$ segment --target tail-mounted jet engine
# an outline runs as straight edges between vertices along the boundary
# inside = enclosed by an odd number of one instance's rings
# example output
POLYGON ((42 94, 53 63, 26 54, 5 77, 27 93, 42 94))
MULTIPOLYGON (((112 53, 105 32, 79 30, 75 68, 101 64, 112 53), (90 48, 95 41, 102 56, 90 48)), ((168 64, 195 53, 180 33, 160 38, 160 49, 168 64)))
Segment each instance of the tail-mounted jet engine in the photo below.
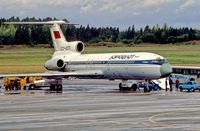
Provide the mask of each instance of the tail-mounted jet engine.
POLYGON ((60 71, 64 71, 66 66, 65 62, 61 59, 52 59, 48 60, 45 64, 45 68, 48 70, 60 71))
POLYGON ((72 42, 69 42, 71 52, 72 51, 73 51, 81 53, 84 51, 85 47, 84 43, 80 41, 76 41, 72 42))

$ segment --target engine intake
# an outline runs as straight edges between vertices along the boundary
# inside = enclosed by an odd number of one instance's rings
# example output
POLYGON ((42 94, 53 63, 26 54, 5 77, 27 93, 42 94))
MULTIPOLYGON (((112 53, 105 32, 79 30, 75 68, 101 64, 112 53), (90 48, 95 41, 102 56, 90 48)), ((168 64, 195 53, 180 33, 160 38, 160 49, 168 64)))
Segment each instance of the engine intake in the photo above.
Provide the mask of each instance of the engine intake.
POLYGON ((52 59, 48 60, 45 64, 45 68, 48 70, 58 71, 65 70, 65 67, 66 65, 62 59, 52 59))
POLYGON ((84 51, 85 47, 84 43, 80 41, 76 41, 72 42, 69 42, 71 52, 72 51, 73 51, 81 53, 84 51))
POLYGON ((77 46, 77 50, 78 52, 82 52, 84 49, 84 44, 82 43, 78 43, 77 46))
POLYGON ((62 68, 65 66, 64 61, 60 59, 57 61, 57 67, 62 68))

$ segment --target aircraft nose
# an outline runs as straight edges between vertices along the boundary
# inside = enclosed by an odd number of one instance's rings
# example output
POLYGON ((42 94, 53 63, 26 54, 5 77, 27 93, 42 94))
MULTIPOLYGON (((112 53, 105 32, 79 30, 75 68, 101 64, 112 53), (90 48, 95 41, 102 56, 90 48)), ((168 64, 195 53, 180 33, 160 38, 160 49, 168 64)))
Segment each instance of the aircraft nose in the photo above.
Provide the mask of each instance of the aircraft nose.
POLYGON ((169 63, 166 63, 162 65, 160 69, 161 77, 165 77, 169 76, 172 72, 172 68, 169 63))

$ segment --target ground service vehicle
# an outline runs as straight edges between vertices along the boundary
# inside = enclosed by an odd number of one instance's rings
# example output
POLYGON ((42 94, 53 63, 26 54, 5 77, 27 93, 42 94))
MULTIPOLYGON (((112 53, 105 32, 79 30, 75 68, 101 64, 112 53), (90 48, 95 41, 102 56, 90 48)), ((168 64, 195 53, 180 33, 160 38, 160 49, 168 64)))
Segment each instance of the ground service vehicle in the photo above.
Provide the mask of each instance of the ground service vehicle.
POLYGON ((50 91, 51 90, 61 91, 62 89, 62 82, 61 80, 51 79, 45 79, 41 77, 25 77, 21 78, 17 77, 5 77, 3 81, 3 84, 5 88, 5 90, 19 90, 19 89, 23 90, 27 90, 27 89, 31 90, 38 89, 42 87, 50 87, 50 91))
POLYGON ((40 79, 42 80, 38 80, 32 81, 23 85, 24 90, 28 89, 31 90, 40 89, 42 87, 50 87, 50 90, 53 91, 62 91, 62 80, 58 79, 59 80, 55 79, 40 79))
POLYGON ((138 89, 138 85, 136 81, 132 80, 126 80, 128 81, 123 81, 120 83, 119 84, 119 90, 129 90, 136 91, 138 89))
POLYGON ((150 82, 148 83, 140 83, 138 84, 139 88, 143 88, 144 90, 144 92, 149 92, 153 90, 156 91, 157 90, 161 90, 161 89, 157 84, 150 82))
POLYGON ((193 91, 194 93, 195 90, 199 90, 200 92, 200 84, 194 81, 189 81, 189 82, 182 84, 180 84, 178 88, 179 88, 180 91, 187 90, 188 92, 193 91))
POLYGON ((5 88, 5 90, 18 90, 20 87, 20 82, 18 77, 5 77, 3 80, 3 85, 5 88))
POLYGON ((143 89, 145 93, 146 92, 149 92, 153 90, 160 90, 161 88, 159 86, 152 82, 140 82, 132 80, 127 80, 129 81, 123 81, 123 82, 119 84, 119 89, 122 90, 129 90, 136 91, 138 88, 138 90, 143 89))

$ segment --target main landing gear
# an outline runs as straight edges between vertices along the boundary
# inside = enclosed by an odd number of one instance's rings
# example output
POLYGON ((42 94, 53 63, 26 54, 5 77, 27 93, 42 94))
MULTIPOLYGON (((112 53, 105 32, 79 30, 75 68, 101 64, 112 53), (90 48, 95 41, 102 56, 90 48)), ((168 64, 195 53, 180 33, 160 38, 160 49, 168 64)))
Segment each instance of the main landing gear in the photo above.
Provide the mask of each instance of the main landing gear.
POLYGON ((50 91, 62 91, 63 89, 63 88, 62 84, 51 84, 50 87, 50 91))
POLYGON ((63 89, 62 83, 62 79, 57 79, 51 83, 50 84, 50 91, 62 91, 63 89))

